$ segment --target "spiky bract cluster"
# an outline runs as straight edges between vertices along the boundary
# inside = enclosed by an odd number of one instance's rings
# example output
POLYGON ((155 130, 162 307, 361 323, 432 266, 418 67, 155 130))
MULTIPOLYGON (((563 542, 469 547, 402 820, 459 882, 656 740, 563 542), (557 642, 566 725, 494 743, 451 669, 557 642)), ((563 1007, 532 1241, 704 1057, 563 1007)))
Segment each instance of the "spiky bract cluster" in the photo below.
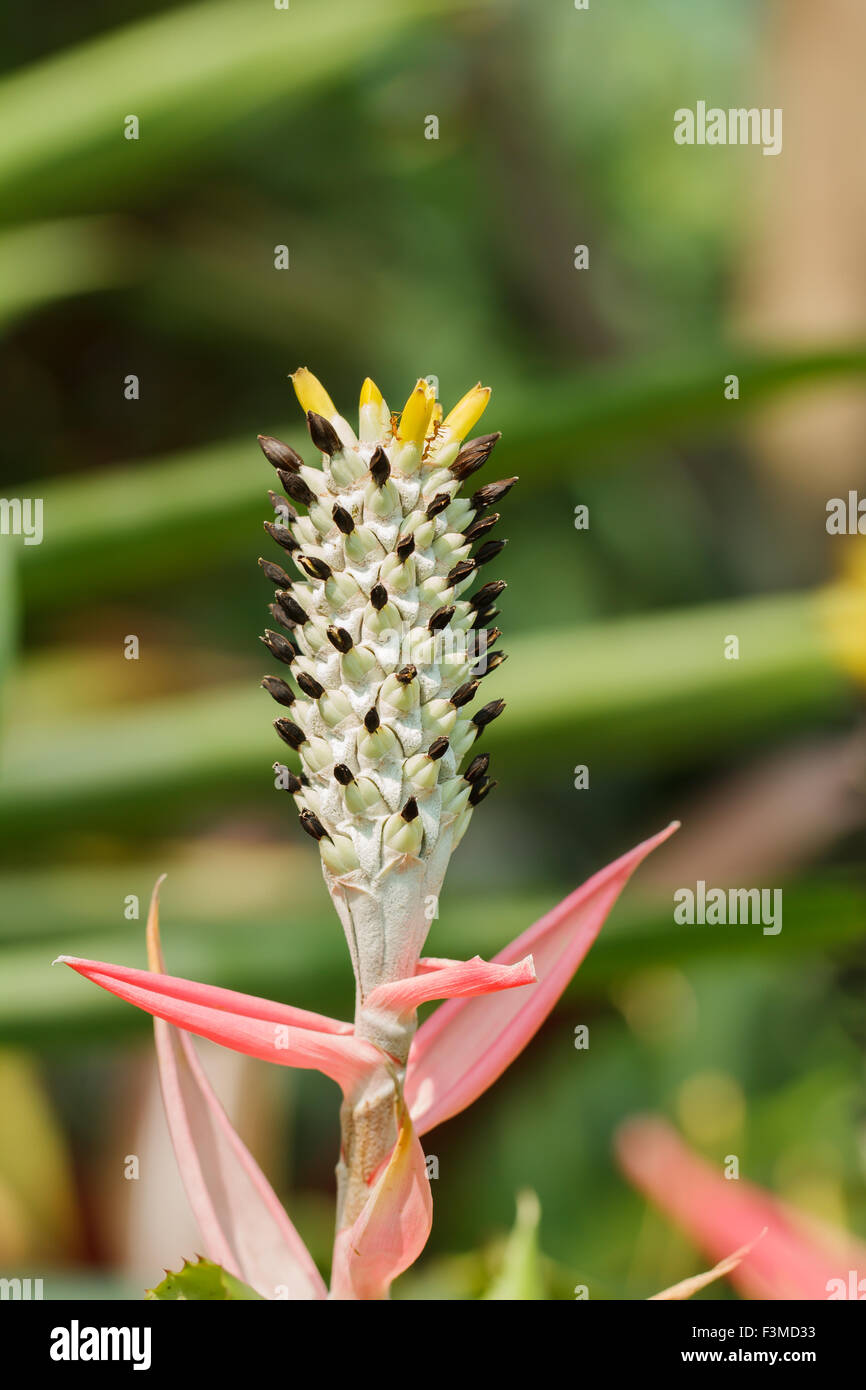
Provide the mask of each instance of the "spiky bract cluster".
POLYGON ((267 676, 262 684, 286 710, 274 723, 281 738, 300 755, 300 775, 277 763, 278 782, 295 796, 303 826, 319 843, 325 876, 347 930, 361 989, 402 969, 426 932, 415 900, 437 894, 451 852, 464 833, 473 810, 494 785, 487 776, 488 756, 476 753, 460 772, 481 731, 502 711, 502 701, 479 702, 480 681, 505 658, 492 649, 498 638, 495 601, 505 584, 493 580, 467 598, 481 566, 498 554, 505 542, 489 538, 497 503, 516 481, 513 477, 461 496, 461 487, 485 462, 500 435, 491 434, 462 443, 486 406, 490 390, 474 386, 445 419, 429 382, 419 379, 400 415, 393 415, 369 378, 362 388, 357 436, 313 375, 302 368, 292 377, 322 467, 308 467, 291 447, 272 437, 260 436, 262 450, 276 470, 286 497, 269 493, 277 517, 264 525, 300 578, 264 558, 259 564, 277 588, 271 610, 277 625, 261 639, 288 669, 285 677, 267 676), (364 931, 360 917, 384 917, 384 925, 364 931), (365 894, 378 904, 359 913, 356 904, 365 894))

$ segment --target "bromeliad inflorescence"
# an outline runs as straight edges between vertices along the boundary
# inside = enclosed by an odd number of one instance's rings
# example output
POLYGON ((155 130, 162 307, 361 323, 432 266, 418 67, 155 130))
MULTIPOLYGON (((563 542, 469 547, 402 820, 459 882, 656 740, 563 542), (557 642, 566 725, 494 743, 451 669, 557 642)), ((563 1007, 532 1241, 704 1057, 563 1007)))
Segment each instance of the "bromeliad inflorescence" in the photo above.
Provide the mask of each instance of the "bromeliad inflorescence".
POLYGON ((477 574, 505 545, 489 535, 514 478, 463 488, 488 459, 499 434, 464 441, 487 405, 489 389, 474 386, 444 418, 429 380, 418 380, 401 414, 393 416, 370 379, 362 387, 357 436, 316 378, 303 367, 292 378, 323 466, 309 468, 291 446, 266 435, 258 440, 285 494, 270 493, 275 519, 264 526, 299 575, 296 580, 272 558, 258 562, 276 590, 264 643, 286 670, 261 682, 284 711, 274 722, 280 738, 299 756, 298 770, 276 763, 277 785, 294 796, 303 828, 318 842, 324 876, 346 935, 357 986, 354 1023, 165 975, 158 935, 156 889, 148 924, 148 971, 63 956, 74 970, 154 1015, 163 1097, 180 1169, 210 1257, 266 1297, 319 1298, 329 1293, 303 1243, 210 1089, 189 1037, 191 1032, 263 1060, 320 1070, 343 1092, 336 1225, 330 1297, 370 1299, 387 1296, 392 1280, 417 1258, 429 1235, 433 1206, 419 1136, 466 1107, 497 1078, 537 1030, 578 968, 632 870, 674 827, 646 841, 585 883, 489 962, 421 957, 449 859, 477 806, 492 790, 488 757, 475 743, 505 705, 480 696, 483 677, 503 662, 494 621, 503 583, 477 574), (417 1007, 435 998, 448 1000, 417 1030, 417 1007))
POLYGON ((465 833, 474 808, 492 791, 487 754, 476 752, 476 739, 504 708, 503 700, 481 701, 482 679, 505 658, 492 650, 498 638, 496 600, 506 585, 497 579, 468 594, 484 565, 498 555, 506 542, 488 537, 499 516, 491 507, 518 481, 510 477, 463 496, 460 490, 486 461, 500 436, 492 433, 461 444, 486 407, 490 390, 476 385, 444 419, 431 384, 419 379, 400 415, 394 417, 369 378, 362 388, 358 437, 314 376, 302 367, 292 378, 313 443, 322 453, 322 468, 307 467, 291 447, 267 436, 259 441, 290 502, 270 494, 278 520, 265 528, 286 551, 301 577, 293 582, 281 567, 261 559, 262 570, 277 587, 270 613, 290 637, 269 629, 262 639, 273 655, 289 666, 297 691, 283 678, 267 676, 262 684, 288 712, 274 721, 280 738, 300 755, 301 775, 276 764, 277 781, 295 796, 302 826, 319 844, 325 878, 346 932, 358 987, 357 1031, 405 1063, 412 1029, 384 1011, 370 1011, 364 1003, 376 987, 413 975, 452 851, 465 833))

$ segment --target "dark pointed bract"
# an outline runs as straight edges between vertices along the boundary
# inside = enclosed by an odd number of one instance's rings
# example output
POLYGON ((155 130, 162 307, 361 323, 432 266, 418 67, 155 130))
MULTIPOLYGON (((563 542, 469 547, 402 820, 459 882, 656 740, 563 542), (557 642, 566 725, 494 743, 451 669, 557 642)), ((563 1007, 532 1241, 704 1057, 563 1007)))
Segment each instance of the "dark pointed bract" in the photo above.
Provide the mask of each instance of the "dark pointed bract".
POLYGON ((339 504, 335 504, 332 510, 332 516, 339 530, 346 535, 351 534, 355 527, 355 523, 350 513, 343 507, 339 504))
POLYGON ((455 585, 461 582, 470 576, 474 571, 476 567, 474 559, 466 559, 458 562, 447 575, 447 582, 451 585, 455 585))
POLYGON ((475 492, 470 499, 473 507, 478 510, 494 505, 504 498, 518 480, 518 476, 487 484, 475 492))
POLYGON ((456 708, 460 708, 471 701, 477 692, 479 684, 477 678, 463 683, 452 695, 450 699, 451 704, 456 708))
POLYGON ((291 553, 297 551, 300 547, 290 531, 284 526, 267 521, 266 520, 263 524, 266 531, 282 548, 291 553))
POLYGON ((370 473, 377 486, 382 487, 390 476, 391 468, 387 455, 381 445, 377 445, 370 462, 370 473))
POLYGON ((312 578, 325 581, 331 577, 332 572, 330 566, 321 557, 298 553, 295 558, 298 565, 312 578))
POLYGON ((295 510, 285 498, 280 496, 270 488, 268 491, 268 497, 275 512, 279 514, 279 520, 284 524, 298 520, 298 514, 295 510))
POLYGON ((321 452, 330 456, 343 450, 343 445, 333 425, 324 417, 310 410, 306 417, 307 424, 312 441, 321 452))
POLYGON ((499 716, 503 711, 505 707, 505 701, 501 699, 497 699, 490 702, 477 711, 472 720, 479 732, 499 716))
POLYGON ((445 628, 450 622, 456 610, 454 604, 438 608, 431 616, 428 621, 428 629, 432 632, 440 631, 445 628))
POLYGON ((487 516, 480 518, 468 527, 463 533, 464 538, 467 542, 472 543, 479 539, 497 523, 500 519, 500 513, 492 513, 487 516))
POLYGON ((480 567, 497 557, 502 551, 507 543, 507 539, 489 539, 480 546, 474 557, 476 566, 480 567))
POLYGON ((300 812, 299 819, 300 823, 304 830, 314 839, 319 842, 322 838, 332 839, 320 821, 312 811, 306 809, 300 812))
POLYGON ((275 602, 268 605, 268 609, 273 620, 289 631, 294 631, 296 624, 279 604, 275 602))
POLYGON ((290 686, 282 678, 268 675, 263 678, 261 685, 271 696, 274 700, 284 706, 291 706, 294 702, 296 697, 290 686))
POLYGON ((296 474, 303 465, 303 461, 299 454, 289 445, 274 437, 263 435, 258 435, 258 442, 267 460, 277 469, 282 469, 296 474))
POLYGON ((276 595, 277 601, 294 623, 304 625, 308 620, 308 615, 301 605, 289 590, 279 590, 276 595))
POLYGON ((450 503, 452 499, 451 494, 447 492, 441 492, 436 494, 425 510, 427 519, 432 519, 446 508, 450 503))
POLYGON ((469 765, 463 775, 465 780, 471 784, 475 782, 486 773, 489 765, 490 757, 488 753, 484 753, 476 756, 469 765))
POLYGON ((468 601, 472 609, 479 611, 487 607, 497 599, 507 586, 504 581, 499 580, 486 582, 468 601))
POLYGON ((293 644, 280 634, 270 629, 266 629, 265 633, 260 639, 268 648, 274 657, 286 664, 291 664, 298 654, 293 644))
POLYGON ((280 738, 296 751, 300 748, 306 740, 306 736, 303 730, 291 720, 282 717, 274 720, 274 726, 280 738))
POLYGON ((395 549, 398 559, 404 563, 415 549, 415 536, 412 532, 397 541, 395 549))
POLYGON ((473 807, 478 805, 487 797, 498 784, 495 780, 490 780, 484 777, 482 777, 473 783, 469 796, 469 802, 473 807))
POLYGON ((492 652, 489 658, 485 655, 471 673, 473 677, 480 678, 491 673, 504 663, 507 658, 507 654, 500 651, 492 652))
POLYGON ((317 501, 316 496, 305 480, 299 475, 282 470, 278 472, 282 486, 289 497, 300 505, 309 507, 317 501))
POLYGON ((326 636, 331 643, 340 653, 344 654, 351 650, 353 645, 353 640, 349 632, 344 628, 333 625, 329 625, 326 636))
POLYGON ((314 700, 320 699, 324 693, 324 688, 319 681, 307 672, 300 672, 296 674, 295 678, 300 689, 310 698, 314 700))
POLYGON ((501 436, 501 432, 496 432, 470 441, 463 446, 454 462, 450 466, 450 471, 461 483, 484 465, 498 440, 501 436))
POLYGON ((284 588, 290 587, 292 583, 291 578, 281 566, 259 556, 258 563, 267 578, 275 585, 284 588))

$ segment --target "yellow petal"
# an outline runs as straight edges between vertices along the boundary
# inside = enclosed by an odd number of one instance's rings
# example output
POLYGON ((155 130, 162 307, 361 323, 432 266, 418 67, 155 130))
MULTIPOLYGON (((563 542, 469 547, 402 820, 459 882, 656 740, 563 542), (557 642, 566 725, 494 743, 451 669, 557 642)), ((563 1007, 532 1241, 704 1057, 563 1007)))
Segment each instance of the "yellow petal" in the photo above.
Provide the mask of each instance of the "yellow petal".
POLYGON ((305 367, 302 367, 290 376, 298 399, 305 413, 312 411, 330 420, 338 414, 330 397, 318 379, 305 367))
POLYGON ((404 443, 410 442, 420 445, 425 438, 435 404, 435 395, 429 384, 420 378, 406 403, 400 419, 399 436, 404 443))
POLYGON ((366 377, 361 388, 360 399, 360 407, 367 405, 371 405, 380 406, 383 402, 383 398, 379 389, 370 377, 366 377))
POLYGON ((443 431, 449 432, 454 436, 461 439, 465 438, 484 412, 490 396, 490 388, 481 386, 479 382, 475 387, 471 388, 450 412, 443 422, 443 431))
POLYGON ((360 397, 359 420, 359 431, 361 440, 367 443, 380 442, 391 437, 390 414, 388 407, 375 383, 368 376, 363 383, 360 397))

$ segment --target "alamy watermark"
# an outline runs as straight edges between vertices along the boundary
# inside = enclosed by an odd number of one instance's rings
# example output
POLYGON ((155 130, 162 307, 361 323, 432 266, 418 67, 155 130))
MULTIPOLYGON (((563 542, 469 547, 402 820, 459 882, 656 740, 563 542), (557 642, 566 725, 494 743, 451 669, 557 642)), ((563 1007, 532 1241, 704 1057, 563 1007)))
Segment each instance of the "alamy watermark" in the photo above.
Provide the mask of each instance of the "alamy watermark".
POLYGON ((778 935, 782 929, 782 889, 707 888, 706 881, 698 880, 694 889, 685 887, 676 889, 673 895, 674 909, 674 921, 679 924, 700 925, 762 925, 763 935, 778 935))
POLYGON ((699 100, 694 108, 678 108, 674 113, 674 141, 680 145, 761 145, 763 156, 776 156, 782 151, 782 108, 728 108, 708 107, 705 101, 699 100))
POLYGON ((40 545, 43 538, 43 498, 0 498, 0 536, 22 536, 24 545, 40 545))

